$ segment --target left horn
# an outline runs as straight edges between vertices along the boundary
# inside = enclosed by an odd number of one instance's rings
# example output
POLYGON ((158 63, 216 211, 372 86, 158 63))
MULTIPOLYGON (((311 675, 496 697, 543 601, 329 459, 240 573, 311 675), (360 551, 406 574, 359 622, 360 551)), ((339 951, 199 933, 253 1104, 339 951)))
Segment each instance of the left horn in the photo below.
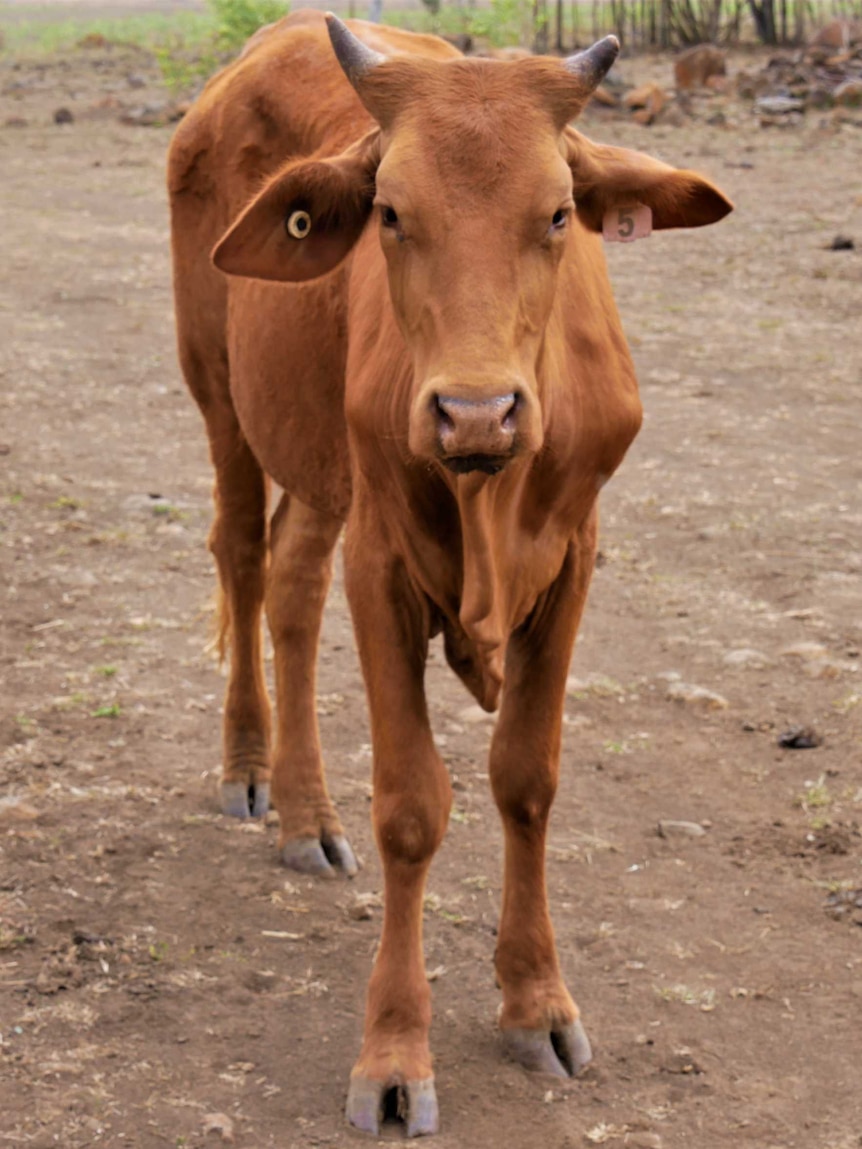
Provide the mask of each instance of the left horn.
POLYGON ((620 41, 613 35, 608 35, 584 51, 568 57, 563 64, 569 73, 581 80, 590 93, 599 85, 615 61, 620 51, 620 41))
POLYGON ((340 65, 351 84, 355 87, 374 69, 386 61, 386 57, 370 48, 357 38, 338 17, 331 13, 326 13, 326 21, 331 44, 340 65))

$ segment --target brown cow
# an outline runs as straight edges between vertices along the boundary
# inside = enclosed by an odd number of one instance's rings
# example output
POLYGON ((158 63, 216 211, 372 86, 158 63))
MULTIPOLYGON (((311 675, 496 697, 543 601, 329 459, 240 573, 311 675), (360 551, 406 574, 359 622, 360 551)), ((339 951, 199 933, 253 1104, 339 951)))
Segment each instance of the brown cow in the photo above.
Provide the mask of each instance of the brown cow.
POLYGON ((505 830, 504 892, 495 961, 503 1001, 500 1022, 507 1051, 531 1069, 569 1076, 590 1060, 589 1043, 561 975, 547 903, 544 872, 544 833, 557 782, 565 679, 595 557, 598 491, 618 466, 642 421, 635 376, 607 277, 600 236, 604 215, 638 202, 651 208, 655 228, 701 226, 730 211, 726 198, 702 178, 623 149, 593 144, 569 126, 618 53, 612 36, 567 61, 464 59, 440 40, 327 17, 298 12, 257 37, 240 59, 211 82, 174 137, 169 170, 180 358, 205 419, 216 473, 216 517, 211 538, 224 594, 223 627, 234 649, 225 709, 223 807, 232 814, 263 813, 271 785, 285 863, 313 873, 355 872, 356 863, 326 790, 315 713, 315 657, 333 550, 346 516, 345 578, 369 699, 374 750, 373 822, 385 874, 385 921, 368 993, 364 1043, 350 1082, 347 1112, 355 1126, 376 1133, 386 1095, 396 1089, 411 1135, 433 1132, 438 1122, 428 1038, 431 1000, 422 955, 423 890, 430 861, 445 832, 451 797, 449 779, 431 735, 422 678, 430 638, 442 631, 448 661, 485 709, 501 708, 490 754, 490 778, 505 830), (264 603, 274 643, 279 729, 272 754, 258 625, 264 603), (268 478, 285 491, 267 526, 268 478))

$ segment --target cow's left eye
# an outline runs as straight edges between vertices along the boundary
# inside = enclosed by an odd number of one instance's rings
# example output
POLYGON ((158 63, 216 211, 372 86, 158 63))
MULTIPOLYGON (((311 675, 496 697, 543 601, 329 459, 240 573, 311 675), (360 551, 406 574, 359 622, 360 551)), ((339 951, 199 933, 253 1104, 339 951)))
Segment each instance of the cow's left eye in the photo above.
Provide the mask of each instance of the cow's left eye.
POLYGON ((558 209, 552 218, 550 231, 560 231, 565 227, 567 220, 567 212, 563 209, 558 209))

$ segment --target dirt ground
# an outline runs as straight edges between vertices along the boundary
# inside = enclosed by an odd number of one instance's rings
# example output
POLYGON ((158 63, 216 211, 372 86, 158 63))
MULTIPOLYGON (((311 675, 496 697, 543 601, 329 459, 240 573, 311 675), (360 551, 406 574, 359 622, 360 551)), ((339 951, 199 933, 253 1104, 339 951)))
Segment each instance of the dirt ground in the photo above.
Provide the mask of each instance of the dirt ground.
MULTIPOLYGON (((609 250, 613 277, 639 370, 648 418, 636 446, 603 497, 603 555, 572 668, 561 788, 553 816, 548 876, 563 966, 595 1045, 595 1065, 572 1084, 530 1077, 501 1058, 491 957, 500 895, 500 833, 485 774, 490 729, 434 648, 429 685, 433 720, 456 786, 456 811, 431 876, 426 918, 428 972, 434 980, 434 1046, 444 1149, 613 1146, 844 1149, 862 1144, 862 893, 862 610, 862 322, 862 132, 851 126, 762 131, 742 109, 730 125, 651 129, 593 119, 587 131, 706 171, 736 199, 737 213, 719 226, 609 250), (799 725, 823 738, 816 749, 781 749, 778 737, 799 725), (702 836, 656 831, 663 818, 700 824, 702 836), (837 232, 856 237, 856 250, 826 250, 837 232)), ((129 73, 144 79, 143 101, 162 99, 146 61, 113 49, 33 67, 0 66, 0 895, 0 1143, 44 1149, 96 1146, 348 1146, 365 1140, 344 1125, 343 1106, 381 914, 357 918, 356 897, 381 891, 369 820, 369 741, 363 692, 341 585, 333 587, 321 648, 320 715, 332 790, 365 868, 353 883, 313 883, 277 866, 274 827, 225 821, 216 810, 222 677, 207 651, 214 573, 205 547, 211 478, 199 416, 184 391, 174 357, 163 166, 170 129, 120 125, 116 102, 130 103, 129 73), (59 104, 74 110, 73 124, 52 123, 59 104)))

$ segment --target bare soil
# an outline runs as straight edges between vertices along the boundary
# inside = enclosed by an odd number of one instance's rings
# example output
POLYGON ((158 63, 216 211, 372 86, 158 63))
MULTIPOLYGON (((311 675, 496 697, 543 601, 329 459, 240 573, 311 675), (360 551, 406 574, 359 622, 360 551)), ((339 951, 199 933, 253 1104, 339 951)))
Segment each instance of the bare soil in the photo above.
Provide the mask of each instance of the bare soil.
MULTIPOLYGON (((428 970, 434 979, 433 1043, 443 1126, 439 1148, 612 1145, 848 1149, 862 1138, 862 897, 862 610, 862 322, 862 132, 835 124, 763 132, 741 111, 732 126, 642 127, 594 120, 586 131, 710 173, 736 200, 737 212, 722 225, 609 250, 612 272, 642 381, 647 417, 642 436, 603 498, 603 555, 573 665, 561 786, 552 823, 548 875, 563 966, 595 1045, 595 1065, 572 1084, 530 1077, 501 1058, 491 957, 500 895, 500 834, 485 775, 489 729, 435 649, 428 679, 433 719, 456 786, 456 811, 431 877, 426 917, 428 970), (783 750, 778 737, 794 726, 812 727, 821 746, 783 750), (700 824, 703 836, 656 829, 664 818, 700 824), (836 232, 856 238, 856 250, 826 250, 836 232)), ((0 67, 2 207, 0 333, 0 1142, 41 1148, 97 1146, 344 1146, 361 1143, 341 1115, 381 913, 357 917, 356 897, 381 891, 369 820, 369 740, 363 691, 342 589, 333 587, 321 646, 320 713, 332 790, 365 867, 354 883, 315 883, 278 868, 274 827, 225 821, 215 807, 222 679, 207 650, 214 574, 205 546, 211 478, 200 417, 185 392, 174 359, 163 164, 170 129, 121 126, 111 99, 129 103, 128 73, 144 74, 146 99, 164 99, 144 61, 116 50, 65 58, 48 67, 0 67), (52 111, 67 104, 75 122, 56 127, 52 111)))

